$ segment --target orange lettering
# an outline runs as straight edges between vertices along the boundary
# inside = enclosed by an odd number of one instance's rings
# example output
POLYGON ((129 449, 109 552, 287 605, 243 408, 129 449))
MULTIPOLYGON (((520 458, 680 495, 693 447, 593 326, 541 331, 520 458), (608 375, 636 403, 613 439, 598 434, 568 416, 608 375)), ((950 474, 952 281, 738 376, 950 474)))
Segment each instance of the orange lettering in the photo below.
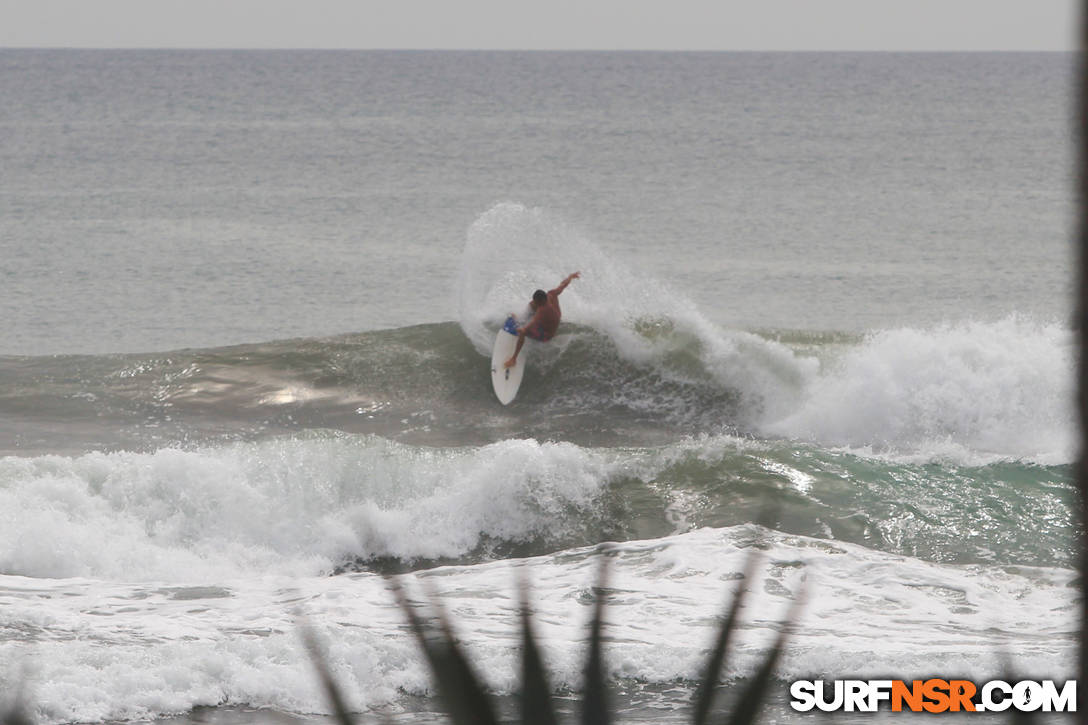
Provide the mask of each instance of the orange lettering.
POLYGON ((965 680, 953 680, 949 682, 950 690, 951 710, 955 712, 960 712, 961 706, 964 711, 975 712, 975 707, 971 699, 975 695, 977 687, 972 682, 965 680))
POLYGON ((932 679, 923 682, 923 694, 929 701, 923 704, 924 709, 928 712, 935 713, 941 713, 947 711, 949 707, 950 698, 948 694, 949 684, 947 681, 940 679, 932 679))
POLYGON ((912 683, 912 687, 908 688, 905 682, 900 680, 895 680, 892 685, 891 700, 891 710, 897 712, 901 712, 905 700, 910 710, 914 712, 918 712, 922 709, 923 703, 921 681, 915 679, 912 683))

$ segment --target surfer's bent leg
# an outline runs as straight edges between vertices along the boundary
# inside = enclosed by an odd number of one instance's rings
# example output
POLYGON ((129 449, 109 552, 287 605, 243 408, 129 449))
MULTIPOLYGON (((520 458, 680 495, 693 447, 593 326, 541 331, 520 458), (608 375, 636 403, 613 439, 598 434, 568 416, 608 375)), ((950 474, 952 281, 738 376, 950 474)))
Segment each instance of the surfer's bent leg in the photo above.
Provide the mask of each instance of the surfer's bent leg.
POLYGON ((516 363, 518 355, 523 347, 525 339, 525 334, 524 329, 519 332, 516 347, 513 356, 504 363, 504 367, 507 368, 513 367, 516 363))

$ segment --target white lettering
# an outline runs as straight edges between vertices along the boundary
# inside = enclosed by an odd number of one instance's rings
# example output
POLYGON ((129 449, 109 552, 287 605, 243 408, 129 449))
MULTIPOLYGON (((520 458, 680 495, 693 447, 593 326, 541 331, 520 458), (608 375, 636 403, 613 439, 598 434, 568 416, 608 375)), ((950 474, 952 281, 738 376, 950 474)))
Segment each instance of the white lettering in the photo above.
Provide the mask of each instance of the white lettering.
POLYGON ((1030 681, 1020 681, 1013 688, 1013 703, 1020 712, 1033 712, 1039 709, 1042 705, 1042 687, 1038 683, 1030 681))
POLYGON ((867 702, 867 693, 868 687, 866 681, 856 680, 848 680, 845 684, 846 688, 845 701, 846 711, 850 712, 857 711, 863 712, 868 711, 867 702))
POLYGON ((892 684, 892 680, 869 680, 870 689, 868 699, 868 712, 876 712, 879 708, 881 701, 890 701, 892 684))
POLYGON ((815 686, 813 682, 809 681, 795 681, 790 688, 790 692, 792 697, 791 706, 794 710, 802 712, 808 712, 816 705, 815 686))
POLYGON ((1013 689, 1007 682, 996 680, 987 683, 982 689, 981 694, 981 704, 977 709, 983 711, 990 711, 1001 712, 1007 710, 1012 704, 1012 696, 1013 689), (994 697, 995 691, 1002 693, 1003 697, 999 700, 994 697))
POLYGON ((1046 680, 1041 683, 1044 701, 1043 708, 1046 712, 1056 711, 1061 712, 1076 712, 1077 708, 1076 699, 1077 681, 1067 681, 1059 694, 1054 681, 1046 680))
POLYGON ((833 687, 833 698, 829 703, 826 698, 825 687, 826 683, 822 680, 816 682, 817 688, 817 706, 821 711, 828 712, 838 711, 843 706, 844 698, 844 685, 843 681, 835 681, 833 687))

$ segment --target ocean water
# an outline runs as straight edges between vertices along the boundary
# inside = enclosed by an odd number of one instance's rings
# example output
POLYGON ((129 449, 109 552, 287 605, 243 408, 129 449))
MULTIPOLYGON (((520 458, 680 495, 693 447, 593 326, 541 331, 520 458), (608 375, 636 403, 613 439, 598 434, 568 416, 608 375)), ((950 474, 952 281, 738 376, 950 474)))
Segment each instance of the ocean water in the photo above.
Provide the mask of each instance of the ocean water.
POLYGON ((769 721, 798 722, 785 697, 790 680, 863 676, 996 678, 1008 658, 1024 677, 1072 678, 1076 623, 1072 288, 1071 54, 510 53, 0 50, 0 538, 0 692, 21 691, 42 723, 160 720, 206 708, 223 723, 289 715, 317 721, 329 712, 299 632, 313 626, 354 710, 404 721, 433 721, 442 707, 385 577, 398 572, 410 592, 438 591, 482 677, 505 708, 518 688, 517 580, 531 581, 538 633, 556 694, 575 711, 601 544, 611 557, 606 654, 614 700, 628 721, 684 722, 720 614, 754 549, 764 551, 726 680, 741 683, 766 653, 803 584, 807 598, 778 672, 769 721), (527 346, 527 372, 516 402, 503 408, 489 390, 489 347, 505 315, 575 270, 557 339, 527 346))

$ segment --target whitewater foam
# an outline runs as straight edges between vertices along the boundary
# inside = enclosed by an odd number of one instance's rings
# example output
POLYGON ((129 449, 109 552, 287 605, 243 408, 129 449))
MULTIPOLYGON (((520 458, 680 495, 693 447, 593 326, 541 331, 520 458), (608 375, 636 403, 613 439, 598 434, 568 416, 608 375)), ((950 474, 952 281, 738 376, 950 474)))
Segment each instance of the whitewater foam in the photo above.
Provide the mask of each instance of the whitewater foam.
POLYGON ((916 462, 931 460, 980 465, 997 460, 1022 460, 1051 465, 1073 461, 1075 428, 1072 406, 1073 366, 1072 332, 1055 324, 1046 324, 1011 316, 1001 321, 950 323, 928 329, 904 328, 874 332, 856 347, 846 348, 839 358, 827 362, 821 372, 808 383, 805 399, 796 411, 780 419, 767 418, 765 432, 916 462))
POLYGON ((314 433, 206 448, 0 459, 0 573, 52 578, 93 577, 111 581, 167 581, 197 583, 239 576, 274 575, 310 576, 349 567, 397 567, 543 553, 608 538, 629 539, 752 520, 772 501, 784 511, 780 528, 800 534, 820 535, 943 561, 1063 564, 1071 525, 1071 488, 1064 470, 1012 464, 997 469, 944 467, 933 469, 778 442, 727 435, 698 435, 659 447, 591 448, 568 443, 513 439, 477 447, 439 448, 403 444, 379 437, 314 433), (919 505, 940 516, 917 516, 919 505))
POLYGON ((0 572, 40 577, 88 576, 121 581, 169 580, 193 581, 262 573, 310 575, 331 569, 346 558, 395 557, 403 561, 464 555, 489 538, 513 543, 559 536, 572 521, 586 522, 598 496, 625 466, 611 453, 560 443, 511 440, 477 448, 445 449, 406 446, 372 436, 325 435, 278 439, 191 451, 165 449, 150 453, 95 453, 76 457, 0 458, 0 572))
MULTIPOLYGON (((1017 664, 1038 676, 1066 677, 1074 649, 1076 594, 1073 570, 1014 567, 953 567, 744 525, 611 546, 606 662, 610 677, 646 683, 673 683, 673 696, 698 678, 725 601, 731 596, 751 551, 761 547, 765 560, 753 580, 727 677, 750 673, 773 641, 783 616, 807 579, 808 596, 779 673, 784 680, 813 674, 930 676, 937 671, 987 679, 1000 668, 1000 651, 1017 652, 1017 664)), ((19 639, 0 637, 0 658, 7 662, 30 660, 37 710, 43 722, 149 718, 205 705, 266 707, 300 713, 329 712, 297 632, 300 615, 318 632, 333 673, 344 686, 352 709, 397 706, 402 696, 431 694, 426 667, 383 579, 370 573, 335 577, 255 577, 222 581, 215 589, 0 577, 0 634, 19 629, 19 639)), ((514 693, 518 670, 517 577, 528 573, 538 634, 554 688, 579 688, 597 567, 595 548, 580 548, 540 557, 434 569, 407 577, 408 591, 437 590, 474 665, 494 692, 514 693)))
MULTIPOLYGON (((565 320, 590 329, 610 343, 621 360, 650 370, 662 382, 625 391, 604 386, 612 401, 644 415, 656 407, 669 421, 683 421, 688 414, 705 426, 713 409, 692 413, 699 405, 667 386, 679 382, 681 391, 729 392, 739 403, 717 411, 718 423, 875 455, 890 455, 915 462, 944 461, 974 465, 1001 460, 1023 460, 1049 465, 1071 462, 1074 448, 1072 401, 1072 344, 1070 331, 1058 325, 1015 316, 996 321, 960 321, 927 328, 900 328, 872 332, 854 344, 792 346, 744 331, 724 330, 709 321, 691 302, 659 280, 604 254, 591 238, 542 210, 505 202, 490 209, 469 229, 459 281, 461 328, 482 354, 489 348, 495 322, 533 289, 578 268, 584 276, 564 293, 565 320), (505 253, 509 248, 534 250, 524 257, 505 253)), ((538 365, 549 370, 565 346, 540 346, 543 356, 538 365)), ((588 406, 606 404, 599 396, 584 401, 588 406)), ((595 373, 607 379, 607 368, 595 373)))
MULTIPOLYGON (((732 391, 744 401, 742 409, 754 415, 776 415, 795 398, 801 385, 816 369, 816 361, 796 355, 784 345, 744 331, 723 330, 708 320, 689 299, 656 278, 604 253, 587 235, 544 211, 513 203, 501 203, 484 212, 468 231, 458 282, 461 328, 482 355, 487 353, 499 321, 517 305, 522 305, 536 287, 552 285, 577 268, 583 275, 561 296, 565 321, 590 328, 610 341, 622 360, 651 368, 665 380, 686 383, 712 381, 719 387, 732 391), (695 368, 676 363, 679 355, 694 355, 699 362, 695 368), (532 251, 511 255, 511 249, 532 251)), ((551 345, 534 348, 547 351, 551 345)))

